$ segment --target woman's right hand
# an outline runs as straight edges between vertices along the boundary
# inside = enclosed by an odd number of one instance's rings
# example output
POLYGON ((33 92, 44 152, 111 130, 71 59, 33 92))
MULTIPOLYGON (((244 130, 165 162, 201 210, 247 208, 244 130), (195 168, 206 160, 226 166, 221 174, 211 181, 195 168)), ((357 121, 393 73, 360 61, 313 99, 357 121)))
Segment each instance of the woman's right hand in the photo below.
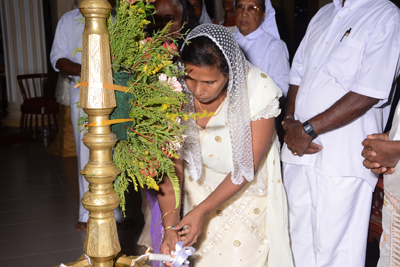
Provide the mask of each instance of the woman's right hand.
MULTIPOLYGON (((176 243, 180 241, 179 239, 179 235, 177 231, 171 229, 167 229, 165 232, 165 235, 160 249, 162 254, 166 254, 170 255, 172 251, 175 251, 175 247, 176 243)), ((172 266, 172 264, 170 261, 169 263, 165 263, 166 266, 172 266)))

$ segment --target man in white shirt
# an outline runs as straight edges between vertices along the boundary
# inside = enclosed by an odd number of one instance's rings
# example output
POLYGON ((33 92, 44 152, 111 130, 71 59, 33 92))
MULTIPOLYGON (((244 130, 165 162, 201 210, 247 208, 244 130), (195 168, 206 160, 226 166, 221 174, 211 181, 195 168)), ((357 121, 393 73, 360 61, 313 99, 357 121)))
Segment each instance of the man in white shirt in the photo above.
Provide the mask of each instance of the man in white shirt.
MULTIPOLYGON (((76 53, 72 56, 74 50, 78 47, 82 47, 82 35, 84 28, 84 24, 78 24, 82 16, 78 8, 64 14, 59 21, 57 27, 50 56, 50 58, 53 68, 57 71, 61 71, 70 76, 71 80, 70 88, 71 110, 71 117, 74 133, 75 142, 78 161, 78 173, 80 200, 88 188, 88 183, 83 176, 79 173, 89 161, 89 149, 82 143, 83 133, 79 131, 77 123, 79 115, 79 110, 76 103, 79 102, 79 88, 73 88, 77 80, 79 80, 81 71, 81 53, 76 53)), ((80 201, 78 222, 75 226, 76 230, 81 231, 86 231, 86 223, 88 219, 88 212, 80 201)))
POLYGON ((364 168, 362 164, 363 159, 360 153, 362 149, 361 141, 369 134, 381 132, 387 120, 387 116, 390 105, 382 106, 387 104, 399 55, 400 45, 400 16, 398 8, 388 0, 335 0, 330 4, 326 5, 314 16, 296 53, 288 79, 290 84, 286 114, 283 125, 286 131, 285 144, 282 153, 284 180, 289 202, 289 220, 293 254, 296 267, 335 266, 364 266, 368 228, 372 194, 378 177, 364 168))
MULTIPOLYGON (((66 74, 71 78, 70 90, 71 112, 71 118, 73 127, 78 163, 79 197, 80 195, 79 204, 80 202, 78 223, 75 224, 75 229, 79 231, 86 231, 86 227, 88 218, 88 212, 83 206, 80 200, 88 189, 88 183, 84 177, 79 173, 89 161, 89 149, 83 144, 82 139, 84 134, 78 128, 77 121, 79 117, 79 112, 83 113, 83 110, 79 111, 78 105, 80 88, 73 88, 80 77, 81 69, 82 54, 79 52, 72 56, 75 49, 82 46, 82 35, 85 25, 81 22, 82 16, 78 8, 64 14, 59 21, 56 30, 50 57, 51 63, 55 71, 61 71, 66 74)), ((116 215, 117 221, 123 219, 120 209, 116 215)), ((78 5, 83 0, 79 0, 77 4, 78 5)))

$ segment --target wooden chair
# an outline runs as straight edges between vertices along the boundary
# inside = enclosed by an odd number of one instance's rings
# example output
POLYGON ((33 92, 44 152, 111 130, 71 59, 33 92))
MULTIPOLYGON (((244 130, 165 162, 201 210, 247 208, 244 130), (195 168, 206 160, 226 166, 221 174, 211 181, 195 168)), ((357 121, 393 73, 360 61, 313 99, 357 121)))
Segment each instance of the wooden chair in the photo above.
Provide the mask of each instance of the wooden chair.
POLYGON ((54 96, 58 73, 55 74, 38 74, 18 75, 17 79, 23 99, 23 103, 21 105, 21 117, 20 126, 21 130, 31 133, 33 130, 33 138, 36 138, 36 134, 38 130, 38 125, 39 121, 38 116, 41 115, 41 124, 40 133, 42 138, 45 137, 45 116, 47 116, 47 126, 50 135, 52 129, 51 125, 51 117, 53 117, 55 133, 58 131, 58 127, 57 120, 59 116, 59 106, 54 96), (32 120, 35 115, 35 126, 32 131, 32 120), (28 119, 29 121, 29 128, 28 125, 28 119))
POLYGON ((384 198, 384 192, 383 175, 380 175, 375 190, 373 194, 372 208, 370 221, 369 228, 368 241, 371 242, 375 237, 379 243, 380 239, 383 230, 382 229, 382 210, 384 198))

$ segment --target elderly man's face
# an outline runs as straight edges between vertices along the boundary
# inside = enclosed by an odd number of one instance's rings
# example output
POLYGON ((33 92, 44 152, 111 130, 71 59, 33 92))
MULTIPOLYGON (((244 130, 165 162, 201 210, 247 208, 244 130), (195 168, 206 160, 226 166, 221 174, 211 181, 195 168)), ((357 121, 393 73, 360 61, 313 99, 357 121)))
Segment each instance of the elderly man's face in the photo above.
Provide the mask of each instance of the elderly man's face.
POLYGON ((172 2, 174 1, 166 0, 157 0, 154 4, 155 8, 157 12, 154 16, 155 23, 154 28, 155 31, 163 29, 167 24, 167 23, 171 21, 173 23, 170 32, 178 32, 171 36, 171 39, 177 39, 179 35, 179 30, 182 26, 183 22, 182 21, 182 9, 176 6, 172 2))

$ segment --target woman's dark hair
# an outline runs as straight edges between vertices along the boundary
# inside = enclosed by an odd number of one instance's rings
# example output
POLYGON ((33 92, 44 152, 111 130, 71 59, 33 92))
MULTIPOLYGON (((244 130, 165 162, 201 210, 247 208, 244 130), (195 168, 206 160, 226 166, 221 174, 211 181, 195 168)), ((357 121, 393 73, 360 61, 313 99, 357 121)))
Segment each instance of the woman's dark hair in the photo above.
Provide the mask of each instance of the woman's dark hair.
POLYGON ((228 63, 224 55, 218 46, 209 38, 204 36, 200 36, 190 40, 189 45, 185 45, 181 53, 181 60, 185 63, 189 63, 195 66, 202 67, 207 67, 211 68, 216 67, 221 70, 221 71, 225 76, 229 76, 229 68, 228 63))
MULTIPOLYGON (((262 11, 266 11, 266 9, 265 0, 257 0, 257 1, 260 6, 262 10, 262 11)), ((239 0, 235 0, 234 5, 235 7, 236 5, 238 1, 239 0)))

